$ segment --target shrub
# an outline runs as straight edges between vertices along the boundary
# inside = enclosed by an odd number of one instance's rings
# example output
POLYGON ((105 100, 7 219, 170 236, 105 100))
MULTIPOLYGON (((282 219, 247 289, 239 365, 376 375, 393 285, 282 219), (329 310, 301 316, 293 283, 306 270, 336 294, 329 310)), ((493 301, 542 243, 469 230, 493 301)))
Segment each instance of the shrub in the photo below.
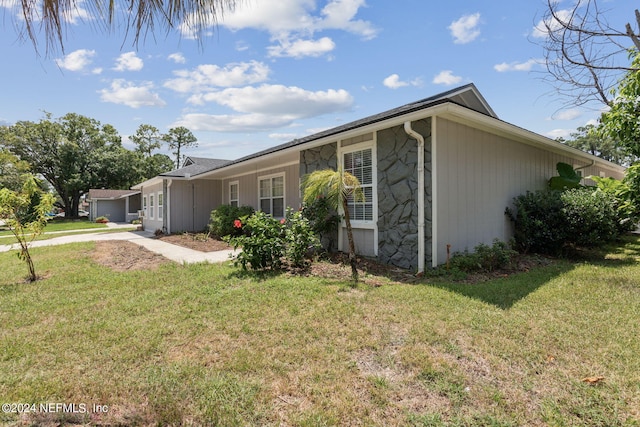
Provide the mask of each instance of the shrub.
POLYGON ((617 229, 618 218, 613 195, 600 191, 587 188, 569 190, 561 194, 563 205, 562 211, 566 221, 566 227, 567 243, 589 247, 596 246, 616 238, 618 234, 617 229))
POLYGON ((312 203, 305 203, 302 208, 302 215, 308 220, 312 230, 319 238, 323 245, 325 250, 331 250, 332 244, 332 236, 336 233, 341 218, 331 206, 326 197, 320 196, 315 199, 312 203))
POLYGON ((485 271, 492 271, 510 266, 514 257, 518 253, 507 244, 495 238, 492 245, 481 244, 477 245, 471 253, 467 251, 454 253, 449 264, 454 268, 464 272, 485 271))
POLYGON ((307 265, 307 255, 319 245, 318 237, 313 230, 308 219, 303 216, 299 211, 294 212, 288 207, 286 218, 278 220, 263 212, 259 211, 244 220, 243 226, 245 234, 237 236, 229 236, 224 239, 236 248, 242 247, 242 251, 238 255, 235 260, 236 265, 240 264, 245 270, 249 267, 254 270, 275 269, 281 268, 283 257, 293 267, 303 267, 307 265))
POLYGON ((505 213, 514 224, 514 237, 517 249, 523 252, 535 252, 552 254, 556 255, 560 253, 567 237, 565 227, 565 217, 562 211, 563 204, 560 191, 551 190, 544 191, 529 192, 514 198, 514 210, 507 208, 505 213))
POLYGON ((222 205, 211 212, 209 226, 209 232, 214 236, 220 238, 227 236, 237 236, 243 233, 242 227, 234 227, 234 221, 238 219, 242 219, 253 214, 254 210, 251 206, 236 207, 228 205, 222 205))
POLYGON ((244 221, 243 226, 247 234, 243 234, 236 236, 228 236, 223 239, 236 249, 241 246, 242 250, 237 256, 234 262, 236 265, 240 264, 245 271, 249 267, 254 270, 277 269, 281 267, 281 258, 284 254, 285 250, 283 225, 280 221, 261 211, 257 211, 250 216, 244 221))
POLYGON ((95 221, 97 223, 105 223, 109 222, 108 218, 105 216, 99 216, 101 217, 97 217, 95 221))
POLYGON ((515 225, 514 236, 517 248, 525 253, 529 251, 554 255, 560 255, 565 245, 597 246, 617 237, 619 219, 614 197, 601 191, 586 187, 581 187, 562 192, 556 191, 545 191, 529 192, 514 199, 515 212, 508 207, 505 212, 515 225))
POLYGON ((314 230, 309 219, 305 217, 301 211, 293 211, 289 208, 287 211, 287 215, 283 224, 284 228, 285 250, 287 260, 293 267, 304 267, 307 263, 307 254, 311 251, 317 249, 320 245, 318 236, 314 230))

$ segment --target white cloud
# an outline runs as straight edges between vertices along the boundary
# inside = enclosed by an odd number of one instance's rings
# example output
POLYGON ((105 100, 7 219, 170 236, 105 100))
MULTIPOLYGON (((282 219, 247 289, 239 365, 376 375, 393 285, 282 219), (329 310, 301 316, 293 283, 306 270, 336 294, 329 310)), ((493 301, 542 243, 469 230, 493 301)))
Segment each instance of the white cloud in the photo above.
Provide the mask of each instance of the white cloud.
POLYGON ((229 107, 238 112, 245 113, 255 113, 268 115, 293 117, 298 119, 312 117, 337 111, 343 111, 349 108, 353 102, 352 96, 346 90, 332 90, 311 92, 297 87, 289 87, 281 85, 263 85, 259 87, 228 88, 221 91, 209 93, 201 96, 202 101, 213 102, 229 107))
POLYGON ((522 63, 514 62, 508 63, 504 62, 499 64, 494 65, 494 69, 499 72, 518 71, 530 71, 534 65, 541 63, 541 60, 535 59, 531 59, 522 63))
POLYGON ((580 110, 576 109, 569 109, 567 110, 561 111, 551 117, 551 120, 573 120, 581 116, 582 114, 580 110))
POLYGON ((183 126, 195 131, 234 132, 250 133, 266 131, 288 125, 295 118, 289 117, 275 117, 270 115, 260 114, 232 115, 214 115, 193 113, 187 114, 175 122, 172 126, 183 126))
POLYGON ((393 74, 383 79, 383 85, 391 89, 396 89, 407 86, 421 86, 423 82, 419 79, 415 79, 409 82, 400 80, 399 74, 393 74))
POLYGON ((373 39, 377 34, 378 30, 368 21, 358 20, 354 19, 360 8, 366 6, 365 0, 332 0, 323 8, 322 13, 323 17, 318 24, 318 29, 339 29, 351 32, 359 35, 366 39, 373 39))
POLYGON ((152 82, 144 82, 137 86, 130 82, 120 79, 116 79, 111 84, 110 89, 103 89, 99 91, 102 101, 118 104, 122 104, 133 108, 137 108, 145 106, 161 107, 166 105, 166 102, 160 98, 160 96, 152 91, 154 87, 152 82))
POLYGON ((66 21, 72 24, 79 24, 83 22, 90 21, 94 19, 91 13, 86 9, 82 7, 84 1, 81 0, 74 4, 76 5, 71 10, 69 14, 65 14, 63 18, 66 21))
POLYGON ((458 83, 462 81, 462 77, 453 75, 453 72, 450 70, 444 70, 434 77, 432 81, 434 84, 453 85, 458 83))
POLYGON ((206 114, 186 114, 176 124, 192 129, 223 132, 259 132, 293 125, 295 120, 313 117, 340 111, 344 111, 351 107, 354 100, 346 90, 332 90, 311 92, 297 87, 287 87, 279 85, 263 85, 259 87, 230 88, 200 96, 199 102, 214 102, 230 108, 239 114, 212 115, 206 114))
POLYGON ((330 0, 318 15, 316 11, 316 2, 312 0, 262 0, 250 2, 243 2, 237 6, 233 12, 226 13, 219 23, 234 31, 249 28, 267 31, 273 36, 293 33, 312 34, 316 31, 332 29, 342 30, 357 34, 366 39, 376 37, 377 31, 370 22, 354 19, 360 8, 365 6, 365 0, 330 0))
POLYGON ((92 63, 92 59, 96 54, 95 50, 80 49, 70 53, 66 55, 62 58, 55 60, 56 64, 61 68, 66 70, 79 72, 83 71, 92 63))
POLYGON ((235 43, 235 48, 237 51, 242 52, 247 50, 251 47, 250 46, 247 42, 243 41, 239 41, 235 43))
POLYGON ((546 133, 545 136, 546 136, 552 139, 562 138, 566 139, 570 138, 572 133, 575 132, 575 129, 555 129, 546 133))
POLYGON ((400 81, 399 76, 398 74, 392 74, 383 80, 384 87, 385 86, 389 88, 394 89, 410 85, 406 82, 404 82, 400 81))
POLYGON ((269 56, 274 57, 290 57, 299 58, 311 56, 312 57, 317 57, 329 52, 335 48, 335 44, 331 38, 327 37, 324 37, 318 40, 304 40, 300 39, 292 42, 288 40, 281 40, 279 45, 268 47, 269 56))
POLYGON ((169 55, 168 55, 167 59, 172 61, 178 64, 182 64, 186 63, 186 59, 182 53, 176 52, 178 53, 173 53, 169 55))
POLYGON ((113 69, 117 71, 138 71, 142 69, 144 65, 142 59, 137 56, 135 52, 132 51, 121 54, 116 60, 116 64, 113 69))
MULTIPOLYGON (((317 32, 328 30, 340 30, 355 34, 366 40, 374 38, 378 32, 371 22, 355 18, 361 7, 366 7, 365 0, 330 0, 319 12, 315 0, 260 0, 254 1, 240 2, 233 11, 227 11, 219 21, 219 25, 234 31, 245 29, 252 29, 269 32, 271 40, 278 44, 268 47, 270 56, 291 56, 295 57, 310 56, 319 56, 334 49, 333 42, 327 37, 314 41, 313 35, 317 32)), ((189 29, 186 25, 181 25, 182 37, 195 39, 199 36, 189 29)), ((213 25, 201 29, 205 34, 213 25)), ((240 49, 245 49, 246 45, 242 44, 240 49)), ((209 19, 212 25, 214 19, 209 19)))
POLYGON ((571 19, 572 15, 572 10, 566 9, 556 11, 556 16, 558 20, 554 19, 546 20, 540 20, 535 26, 532 31, 532 36, 536 38, 545 38, 549 36, 549 32, 554 32, 560 30, 563 26, 557 21, 559 20, 564 23, 569 23, 571 19))
POLYGON ((164 86, 175 91, 183 93, 194 93, 202 91, 206 91, 221 87, 228 87, 259 83, 267 80, 270 70, 268 66, 263 63, 256 61, 229 64, 223 67, 211 64, 203 64, 198 66, 192 70, 183 70, 173 71, 177 78, 166 81, 164 86))
POLYGON ((476 13, 469 15, 465 15, 453 22, 451 24, 448 28, 451 32, 451 34, 454 39, 454 43, 459 44, 466 44, 476 39, 481 34, 477 27, 480 22, 480 13, 476 13))

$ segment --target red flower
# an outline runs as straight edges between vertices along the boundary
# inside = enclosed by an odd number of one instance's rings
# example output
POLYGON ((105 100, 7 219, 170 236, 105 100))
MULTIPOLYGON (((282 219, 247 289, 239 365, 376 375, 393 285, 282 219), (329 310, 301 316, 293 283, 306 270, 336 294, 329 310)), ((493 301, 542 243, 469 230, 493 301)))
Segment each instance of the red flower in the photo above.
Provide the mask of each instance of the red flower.
POLYGON ((284 219, 283 217, 280 221, 280 224, 284 225, 286 221, 285 217, 284 219))
POLYGON ((242 223, 239 219, 235 219, 233 225, 234 227, 240 229, 238 228, 242 228, 242 223))

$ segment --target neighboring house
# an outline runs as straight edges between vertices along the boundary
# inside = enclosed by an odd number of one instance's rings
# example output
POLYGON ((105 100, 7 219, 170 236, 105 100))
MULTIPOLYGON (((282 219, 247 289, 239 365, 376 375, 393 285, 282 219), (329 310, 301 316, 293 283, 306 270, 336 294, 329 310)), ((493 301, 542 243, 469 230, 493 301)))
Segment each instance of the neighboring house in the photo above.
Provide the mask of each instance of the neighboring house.
MULTIPOLYGON (((340 167, 358 177, 363 184, 366 200, 349 204, 358 254, 377 258, 381 262, 421 271, 426 267, 445 263, 449 244, 452 252, 472 249, 479 243, 491 243, 493 239, 508 240, 512 235, 512 225, 503 213, 517 195, 546 187, 549 178, 555 175, 557 162, 568 163, 581 170, 583 176, 595 175, 622 178, 625 168, 500 120, 472 83, 431 97, 231 161, 195 159, 186 167, 159 176, 133 187, 142 192, 146 204, 145 229, 162 229, 168 232, 203 229, 207 223, 210 211, 222 204, 249 205, 281 218, 287 206, 298 208, 301 202, 300 177, 315 170, 340 167)), ((339 227, 338 250, 347 248, 345 231, 339 227)))
POLYGON ((118 190, 96 189, 90 189, 87 201, 89 204, 89 217, 91 221, 95 221, 95 219, 102 216, 106 217, 112 222, 129 222, 139 218, 139 212, 142 208, 140 191, 136 190, 118 190))

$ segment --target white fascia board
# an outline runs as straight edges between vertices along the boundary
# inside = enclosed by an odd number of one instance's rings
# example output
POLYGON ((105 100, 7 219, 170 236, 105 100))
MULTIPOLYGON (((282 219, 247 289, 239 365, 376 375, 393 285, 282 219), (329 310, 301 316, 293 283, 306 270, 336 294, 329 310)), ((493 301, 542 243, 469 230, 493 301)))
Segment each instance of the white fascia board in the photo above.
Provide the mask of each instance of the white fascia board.
POLYGON ((136 190, 140 191, 144 187, 155 185, 162 182, 163 178, 159 176, 157 176, 135 185, 131 187, 132 190, 136 190))
POLYGON ((593 162, 601 167, 617 172, 624 173, 626 168, 575 148, 566 145, 536 133, 506 122, 485 115, 454 104, 447 104, 442 106, 444 110, 438 113, 440 117, 506 137, 528 145, 534 146, 552 152, 574 158, 581 159, 588 162, 593 162))
POLYGON ((197 178, 205 178, 212 175, 220 174, 226 177, 236 167, 240 167, 271 159, 276 159, 284 155, 303 150, 318 147, 339 140, 358 136, 364 133, 373 132, 395 126, 403 126, 405 121, 415 121, 434 116, 438 116, 473 127, 479 128, 488 132, 505 136, 523 143, 575 158, 580 158, 589 162, 593 161, 603 168, 623 173, 625 168, 577 149, 570 147, 531 131, 450 102, 446 102, 431 107, 389 118, 352 129, 286 148, 241 162, 200 174, 197 178))

